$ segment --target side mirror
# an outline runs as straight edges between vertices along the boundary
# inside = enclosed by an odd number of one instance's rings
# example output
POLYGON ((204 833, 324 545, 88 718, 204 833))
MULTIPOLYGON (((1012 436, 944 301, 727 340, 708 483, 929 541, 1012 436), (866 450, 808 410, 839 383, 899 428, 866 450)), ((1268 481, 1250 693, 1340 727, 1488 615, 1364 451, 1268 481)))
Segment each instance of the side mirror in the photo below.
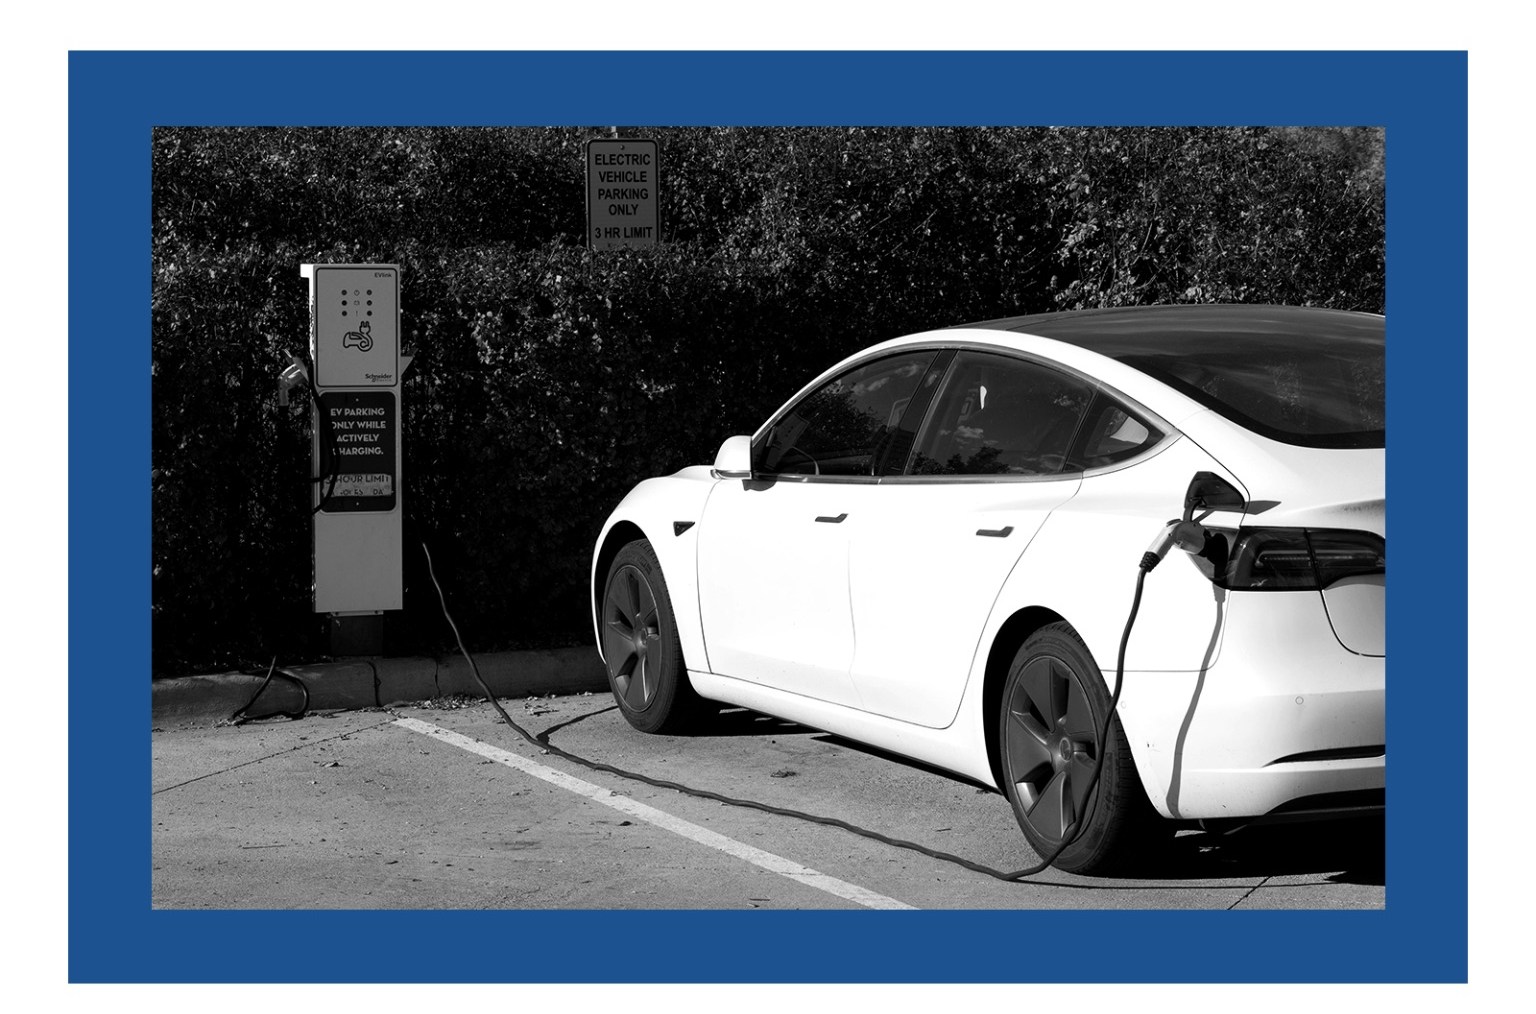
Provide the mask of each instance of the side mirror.
POLYGON ((751 437, 746 435, 738 435, 727 438, 720 447, 713 466, 714 471, 722 478, 750 478, 752 473, 751 454, 751 437))
POLYGON ((1194 474, 1185 495, 1183 521, 1190 521, 1196 510, 1219 510, 1242 511, 1246 509, 1246 500, 1242 493, 1225 479, 1209 471, 1201 471, 1194 474))

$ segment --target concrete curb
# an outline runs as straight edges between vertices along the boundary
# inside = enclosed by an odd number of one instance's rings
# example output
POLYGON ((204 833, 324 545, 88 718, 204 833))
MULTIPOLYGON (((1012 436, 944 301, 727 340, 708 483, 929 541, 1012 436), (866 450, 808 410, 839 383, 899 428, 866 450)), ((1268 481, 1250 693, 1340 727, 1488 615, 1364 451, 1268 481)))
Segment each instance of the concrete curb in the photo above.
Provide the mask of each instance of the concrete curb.
MULTIPOLYGON (((468 664, 461 655, 440 658, 386 658, 283 667, 303 681, 312 710, 351 709, 386 705, 455 694, 483 696, 468 664)), ((475 657, 483 679, 497 697, 607 691, 609 686, 603 664, 594 647, 491 653, 475 657)), ((249 701, 265 677, 234 672, 152 681, 152 721, 156 726, 224 721, 249 701)), ((275 677, 250 712, 256 716, 297 710, 303 704, 303 694, 288 680, 275 677)))

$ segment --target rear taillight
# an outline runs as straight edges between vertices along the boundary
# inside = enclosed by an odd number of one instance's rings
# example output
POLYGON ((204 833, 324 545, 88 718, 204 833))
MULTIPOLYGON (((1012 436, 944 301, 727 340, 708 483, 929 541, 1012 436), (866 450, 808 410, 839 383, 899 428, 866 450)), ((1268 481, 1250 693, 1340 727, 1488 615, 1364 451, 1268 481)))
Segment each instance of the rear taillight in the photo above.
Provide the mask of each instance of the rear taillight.
POLYGON ((1345 577, 1385 573, 1385 540, 1374 533, 1347 530, 1287 528, 1245 528, 1233 531, 1212 530, 1224 538, 1227 546, 1225 564, 1216 568, 1216 581, 1222 587, 1233 590, 1320 590, 1345 577))

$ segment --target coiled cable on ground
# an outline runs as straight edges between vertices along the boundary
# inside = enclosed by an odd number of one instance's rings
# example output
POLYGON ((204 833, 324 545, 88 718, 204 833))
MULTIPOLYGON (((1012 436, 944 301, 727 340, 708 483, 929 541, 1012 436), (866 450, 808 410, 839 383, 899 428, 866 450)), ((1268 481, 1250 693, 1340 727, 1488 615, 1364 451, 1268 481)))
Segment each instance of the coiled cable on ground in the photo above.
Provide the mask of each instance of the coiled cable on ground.
MULTIPOLYGON (((235 725, 240 725, 246 722, 269 717, 280 716, 295 720, 303 718, 309 706, 309 694, 305 683, 296 674, 276 668, 276 655, 269 666, 264 680, 247 702, 235 711, 227 721, 235 725), (272 682, 275 677, 283 678, 297 686, 302 696, 301 706, 295 711, 277 711, 265 715, 251 716, 245 714, 272 682)), ((254 671, 247 674, 255 675, 254 671)))

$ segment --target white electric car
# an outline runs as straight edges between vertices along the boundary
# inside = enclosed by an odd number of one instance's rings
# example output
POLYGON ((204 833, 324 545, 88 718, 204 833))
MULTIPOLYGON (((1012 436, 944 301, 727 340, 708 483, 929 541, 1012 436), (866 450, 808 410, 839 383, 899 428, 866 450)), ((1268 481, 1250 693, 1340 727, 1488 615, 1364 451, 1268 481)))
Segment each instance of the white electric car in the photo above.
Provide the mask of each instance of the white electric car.
POLYGON ((1007 795, 1030 846, 1068 870, 1107 869, 1151 843, 1158 826, 1337 816, 1385 807, 1385 626, 1384 317, 1299 307, 1196 305, 1094 310, 1009 318, 889 340, 846 359, 812 381, 752 435, 727 438, 713 463, 641 482, 608 518, 594 549, 592 592, 596 636, 621 713, 642 731, 674 731, 721 701, 792 720, 994 785, 1007 795), (1123 691, 1112 717, 1107 713, 1140 566, 1184 519, 1178 548, 1149 574, 1124 650, 1123 691))

